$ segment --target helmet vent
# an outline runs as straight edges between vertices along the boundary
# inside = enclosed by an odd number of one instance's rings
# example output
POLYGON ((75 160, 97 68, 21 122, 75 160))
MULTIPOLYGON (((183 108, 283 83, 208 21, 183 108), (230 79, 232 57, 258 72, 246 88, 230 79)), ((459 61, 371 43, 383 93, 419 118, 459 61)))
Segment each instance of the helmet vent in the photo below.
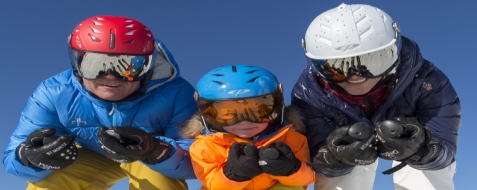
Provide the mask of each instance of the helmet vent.
POLYGON ((133 30, 126 32, 125 35, 130 35, 128 36, 135 34, 133 33, 137 30, 133 30))
POLYGON ((110 49, 114 49, 115 47, 115 34, 113 33, 111 33, 110 38, 110 49))
POLYGON ((91 37, 92 41, 97 42, 101 42, 101 40, 93 35, 91 34, 87 34, 91 37))
POLYGON ((223 74, 213 74, 213 75, 218 77, 225 76, 223 74))
POLYGON ((221 86, 224 85, 225 85, 225 83, 218 81, 212 81, 214 82, 221 86))
POLYGON ((93 27, 90 27, 94 33, 102 34, 100 33, 103 33, 99 30, 93 27))
POLYGON ((252 73, 256 72, 260 70, 252 70, 245 73, 248 74, 254 74, 252 73))
POLYGON ((232 72, 237 72, 237 69, 235 65, 233 65, 232 68, 232 72))
POLYGON ((261 77, 262 76, 258 76, 256 77, 255 77, 251 79, 248 81, 247 82, 247 83, 251 83, 256 81, 257 79, 261 77))
POLYGON ((135 38, 132 38, 124 42, 124 44, 132 44, 132 42, 138 37, 133 37, 135 38))
POLYGON ((103 25, 101 22, 95 21, 93 19, 92 23, 93 21, 94 25, 100 26, 103 25))

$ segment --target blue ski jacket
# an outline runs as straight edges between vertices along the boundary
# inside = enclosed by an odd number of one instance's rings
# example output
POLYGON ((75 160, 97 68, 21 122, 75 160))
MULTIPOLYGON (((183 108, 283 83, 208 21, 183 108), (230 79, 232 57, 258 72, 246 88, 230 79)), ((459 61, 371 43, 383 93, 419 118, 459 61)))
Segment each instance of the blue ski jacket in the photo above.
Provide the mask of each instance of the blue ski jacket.
POLYGON ((76 137, 76 143, 83 148, 104 156, 97 137, 97 133, 100 126, 132 126, 143 130, 172 145, 174 148, 169 158, 159 163, 153 165, 145 163, 150 168, 162 174, 172 178, 184 179, 195 178, 188 151, 193 139, 181 139, 178 125, 186 121, 198 110, 193 96, 195 88, 180 76, 179 68, 171 54, 160 40, 156 40, 158 55, 155 62, 151 79, 147 84, 147 91, 145 95, 137 99, 129 101, 113 103, 99 100, 91 96, 83 88, 71 69, 65 71, 43 81, 29 98, 22 112, 20 120, 4 151, 3 163, 7 172, 33 182, 41 181, 51 174, 54 170, 46 170, 24 166, 20 161, 16 153, 17 146, 28 138, 27 137, 30 133, 40 128, 55 127, 57 134, 68 134, 76 137))
MULTIPOLYGON (((351 125, 358 122, 365 122, 373 126, 385 120, 392 119, 398 116, 411 117, 416 117, 421 124, 425 125, 434 136, 442 141, 442 148, 436 159, 424 165, 410 165, 411 167, 422 170, 438 170, 446 167, 453 162, 456 154, 461 111, 460 101, 455 90, 446 75, 433 64, 421 56, 418 45, 408 38, 402 36, 401 62, 396 71, 397 82, 391 87, 389 97, 382 102, 374 114, 369 119, 360 106, 347 103, 333 94, 324 90, 317 82, 317 75, 308 63, 303 72, 299 77, 292 90, 292 105, 302 110, 307 130, 305 134, 308 139, 311 157, 314 157, 318 152, 319 148, 325 145, 327 136, 336 128, 346 125, 351 125)), ((354 167, 335 169, 322 168, 314 170, 319 174, 329 177, 334 177, 348 174, 354 167)))

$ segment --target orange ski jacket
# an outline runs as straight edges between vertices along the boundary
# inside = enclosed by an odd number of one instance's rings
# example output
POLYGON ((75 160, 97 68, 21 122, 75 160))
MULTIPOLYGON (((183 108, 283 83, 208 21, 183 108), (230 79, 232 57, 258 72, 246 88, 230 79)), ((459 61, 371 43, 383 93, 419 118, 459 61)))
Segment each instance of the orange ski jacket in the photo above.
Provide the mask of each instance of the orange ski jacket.
POLYGON ((307 186, 314 182, 315 176, 312 168, 308 167, 305 163, 310 161, 310 156, 306 137, 291 128, 293 124, 280 128, 273 136, 254 142, 236 136, 232 134, 218 132, 204 136, 198 134, 195 141, 190 148, 190 154, 194 171, 197 177, 204 186, 202 189, 216 190, 214 189, 239 190, 248 190, 267 189, 277 183, 289 186, 303 186, 305 190, 307 186), (258 148, 269 145, 279 140, 282 141, 290 147, 295 154, 296 158, 302 161, 301 168, 295 173, 289 176, 275 176, 265 173, 259 175, 248 181, 238 182, 228 179, 223 172, 223 168, 227 162, 227 158, 230 147, 235 142, 244 142, 254 144, 258 148))

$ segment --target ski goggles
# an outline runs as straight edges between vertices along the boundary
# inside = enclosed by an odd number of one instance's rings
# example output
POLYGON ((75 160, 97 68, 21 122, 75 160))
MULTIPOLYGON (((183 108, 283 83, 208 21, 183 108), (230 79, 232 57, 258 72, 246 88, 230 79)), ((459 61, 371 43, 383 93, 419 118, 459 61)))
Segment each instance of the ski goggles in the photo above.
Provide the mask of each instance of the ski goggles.
POLYGON ((69 48, 69 52, 72 65, 82 78, 94 80, 99 78, 109 73, 114 75, 124 81, 138 81, 142 80, 148 71, 152 68, 156 55, 156 51, 148 55, 138 55, 116 54, 99 53, 95 52, 82 51, 69 48))
POLYGON ((367 78, 375 78, 380 77, 387 74, 393 70, 399 61, 399 57, 396 45, 392 45, 388 47, 381 50, 361 55, 344 58, 332 59, 312 59, 306 56, 308 63, 324 78, 328 81, 333 82, 343 82, 349 79, 351 76, 356 75, 361 76, 367 78))
POLYGON ((259 96, 251 98, 241 99, 215 100, 209 100, 198 97, 197 102, 201 115, 209 122, 217 126, 230 126, 245 120, 255 123, 266 123, 278 117, 281 113, 283 97, 281 92, 278 89, 276 92, 266 95, 259 96))

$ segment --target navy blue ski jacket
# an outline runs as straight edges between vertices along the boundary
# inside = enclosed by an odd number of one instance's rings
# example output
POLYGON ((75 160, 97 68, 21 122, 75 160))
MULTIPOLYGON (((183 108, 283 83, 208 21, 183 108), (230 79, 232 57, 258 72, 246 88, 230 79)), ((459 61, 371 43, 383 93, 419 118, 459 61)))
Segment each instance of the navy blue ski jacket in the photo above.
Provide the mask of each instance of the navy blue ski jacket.
POLYGON ((104 154, 101 148, 97 137, 97 133, 100 126, 132 126, 143 130, 172 145, 174 149, 168 159, 156 164, 146 164, 149 168, 169 177, 182 179, 195 178, 188 152, 192 139, 184 139, 180 137, 178 125, 190 118, 198 110, 193 96, 195 88, 179 75, 179 69, 172 56, 163 43, 157 40, 156 48, 158 55, 154 64, 151 79, 147 84, 147 91, 145 95, 137 99, 129 101, 115 103, 102 101, 91 96, 83 88, 73 73, 71 69, 58 74, 40 83, 28 100, 22 112, 20 120, 4 151, 3 163, 8 173, 18 176, 32 182, 38 182, 49 176, 54 171, 24 166, 16 155, 16 150, 19 144, 26 140, 29 134, 39 128, 52 127, 56 128, 57 134, 69 134, 76 137, 76 143, 83 148, 101 155, 104 154))
MULTIPOLYGON (((351 125, 358 122, 365 122, 373 126, 385 120, 392 119, 398 116, 411 117, 416 117, 421 125, 425 125, 432 135, 442 141, 442 149, 436 159, 424 165, 410 165, 411 167, 422 170, 438 170, 446 167, 453 162, 456 154, 458 135, 461 119, 461 108, 458 96, 446 75, 433 64, 421 56, 418 45, 408 38, 402 36, 401 62, 396 71, 397 82, 391 87, 391 91, 387 99, 382 102, 374 114, 369 119, 360 106, 347 103, 333 94, 324 90, 317 82, 317 75, 308 63, 295 84, 291 94, 292 100, 291 105, 299 108, 304 115, 307 130, 305 134, 308 139, 311 156, 315 157, 320 147, 325 146, 327 137, 335 128, 347 125, 351 125)), ((348 174, 353 167, 348 168, 332 169, 322 168, 314 170, 319 174, 329 177, 334 177, 348 174)))

